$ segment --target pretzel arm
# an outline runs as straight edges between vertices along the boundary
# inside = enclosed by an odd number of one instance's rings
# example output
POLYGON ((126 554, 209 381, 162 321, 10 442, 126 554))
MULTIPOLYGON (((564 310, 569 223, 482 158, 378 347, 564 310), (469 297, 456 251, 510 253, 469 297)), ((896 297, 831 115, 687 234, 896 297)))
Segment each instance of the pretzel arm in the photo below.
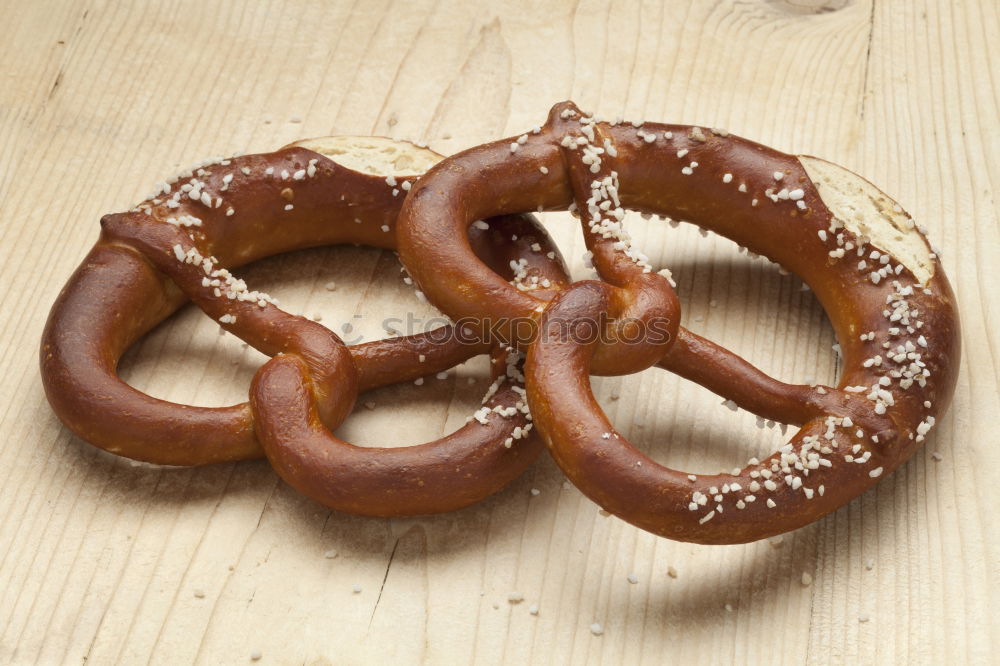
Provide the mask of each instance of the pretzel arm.
POLYGON ((876 432, 887 430, 892 426, 890 421, 871 412, 870 402, 859 396, 833 387, 790 384, 775 379, 735 353, 684 328, 680 328, 674 344, 658 365, 663 368, 700 385, 762 418, 799 427, 814 418, 828 416, 849 416, 853 422, 866 426, 876 432))

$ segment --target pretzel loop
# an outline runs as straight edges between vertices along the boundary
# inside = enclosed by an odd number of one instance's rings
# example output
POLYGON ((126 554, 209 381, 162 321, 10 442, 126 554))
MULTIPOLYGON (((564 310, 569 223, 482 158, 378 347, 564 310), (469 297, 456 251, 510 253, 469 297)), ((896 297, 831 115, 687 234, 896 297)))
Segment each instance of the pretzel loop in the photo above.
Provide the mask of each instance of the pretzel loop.
MULTIPOLYGON (((579 282, 559 295, 545 312, 541 326, 542 334, 529 350, 526 367, 527 387, 533 416, 561 469, 576 486, 603 508, 650 532, 675 539, 703 543, 740 543, 791 530, 804 524, 802 512, 794 510, 802 503, 804 486, 813 512, 828 513, 856 495, 859 487, 870 486, 869 467, 860 465, 834 470, 811 462, 828 459, 819 455, 836 450, 850 450, 856 440, 840 430, 846 417, 823 413, 817 406, 797 405, 800 410, 809 409, 814 416, 788 443, 770 457, 732 473, 694 475, 662 466, 635 448, 611 424, 593 396, 587 376, 594 351, 594 343, 545 332, 573 329, 573 323, 597 316, 608 306, 609 291, 603 283, 579 282), (785 466, 790 456, 807 464, 785 476, 771 470, 785 466)), ((895 442, 897 433, 887 419, 867 419, 885 443, 895 442)), ((891 453, 875 447, 870 458, 871 465, 888 465, 891 453)), ((845 420, 853 426, 864 427, 865 418, 854 412, 859 421, 845 420)))
POLYGON ((204 256, 187 233, 172 225, 149 225, 127 214, 104 216, 101 229, 113 240, 126 243, 140 251, 207 315, 218 322, 224 328, 268 356, 292 354, 300 358, 309 370, 309 378, 317 396, 317 410, 323 422, 333 429, 339 426, 353 408, 358 391, 358 372, 344 343, 336 334, 320 324, 284 311, 264 295, 258 300, 229 298, 224 290, 231 289, 224 283, 233 276, 213 258, 204 256))
POLYGON ((542 449, 538 438, 529 434, 533 426, 527 408, 520 370, 508 365, 506 353, 492 357, 493 386, 477 417, 455 432, 431 443, 395 448, 367 448, 355 446, 337 438, 321 420, 314 391, 309 391, 309 367, 297 356, 277 356, 260 368, 254 378, 250 393, 257 434, 274 469, 291 486, 328 507, 360 515, 383 516, 417 515, 450 511, 469 505, 501 489, 535 459, 542 449))

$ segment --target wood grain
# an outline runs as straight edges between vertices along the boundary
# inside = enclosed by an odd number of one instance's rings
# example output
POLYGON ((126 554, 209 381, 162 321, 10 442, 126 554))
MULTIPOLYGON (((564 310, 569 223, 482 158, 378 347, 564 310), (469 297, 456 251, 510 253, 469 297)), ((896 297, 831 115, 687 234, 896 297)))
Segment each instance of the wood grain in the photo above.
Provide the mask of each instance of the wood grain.
MULTIPOLYGON (((1000 253, 996 190, 1000 176, 1000 7, 992 0, 689 0, 685 2, 433 2, 264 0, 254 3, 0 0, 0 279, 3 289, 0 348, 0 663, 245 663, 259 650, 262 663, 329 664, 396 663, 990 663, 1000 646, 996 582, 1000 577, 1000 540, 992 512, 1000 496, 991 478, 1000 461, 994 422, 1000 410, 1000 288, 994 272, 1000 253), (100 214, 129 208, 160 178, 207 155, 272 150, 297 138, 338 133, 378 134, 421 140, 446 153, 537 125, 553 102, 569 98, 604 115, 720 126, 786 151, 818 154, 869 176, 930 229, 960 300, 965 350, 955 402, 922 451, 878 487, 827 519, 771 542, 732 547, 702 547, 661 540, 600 513, 545 459, 500 495, 460 513, 418 519, 372 520, 331 513, 290 491, 262 461, 192 470, 145 467, 101 453, 68 434, 46 406, 37 371, 37 344, 49 305, 94 240, 100 214)), ((725 240, 636 218, 628 223, 646 253, 677 276, 686 325, 730 347, 780 378, 834 380, 833 334, 812 296, 764 261, 749 259, 725 240)), ((697 472, 718 470, 780 445, 780 434, 756 430, 753 416, 722 409, 717 397, 662 372, 594 381, 600 400, 624 433, 658 460, 697 472)), ((365 248, 330 248, 267 260, 243 272, 252 285, 278 295, 291 311, 320 314, 331 328, 350 321, 368 339, 383 335, 382 319, 407 313, 433 317, 400 281, 394 256, 365 248)), ((222 405, 241 400, 260 358, 195 312, 185 309, 137 346, 122 366, 129 382, 155 395, 195 404, 222 405)), ((424 386, 390 387, 368 396, 339 434, 365 445, 404 445, 432 439, 459 426, 477 403, 485 368, 480 361, 424 386)), ((566 215, 549 215, 550 228, 581 278, 583 241, 566 215)))

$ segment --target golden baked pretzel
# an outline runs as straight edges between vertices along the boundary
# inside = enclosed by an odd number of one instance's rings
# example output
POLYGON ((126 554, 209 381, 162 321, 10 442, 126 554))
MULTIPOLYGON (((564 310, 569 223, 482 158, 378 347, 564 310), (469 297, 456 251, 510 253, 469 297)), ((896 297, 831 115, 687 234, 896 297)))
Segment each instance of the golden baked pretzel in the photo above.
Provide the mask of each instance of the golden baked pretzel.
MULTIPOLYGON (((520 136, 467 150, 437 164, 414 186, 400 214, 397 233, 400 258, 430 302, 449 315, 499 332, 506 343, 527 351, 526 374, 530 409, 554 458, 573 483, 605 509, 646 530, 678 540, 717 544, 746 542, 797 528, 843 505, 911 456, 951 400, 959 361, 959 324, 953 295, 937 256, 907 213, 870 183, 845 169, 813 157, 788 155, 718 130, 689 126, 601 121, 564 102, 553 107, 546 124, 520 136), (679 310, 666 276, 657 276, 621 226, 625 208, 690 222, 729 238, 803 278, 829 315, 839 342, 844 367, 837 387, 790 385, 774 380, 731 352, 678 326, 679 310), (588 375, 632 373, 654 363, 695 381, 763 419, 803 426, 784 447, 762 462, 755 459, 730 473, 690 475, 658 464, 634 448, 610 424, 591 394, 588 375), (517 290, 475 257, 463 233, 475 219, 522 211, 569 209, 580 215, 588 250, 603 282, 583 281, 565 289, 517 290), (627 325, 670 336, 655 335, 625 342, 627 325)), ((539 283, 527 270, 520 282, 539 283)))
MULTIPOLYGON (((453 510, 489 495, 518 475, 539 453, 520 386, 518 365, 493 345, 456 335, 452 327, 349 347, 319 323, 282 311, 268 295, 251 290, 228 270, 258 259, 299 248, 348 243, 394 249, 395 216, 415 176, 441 157, 430 151, 390 140, 340 137, 299 142, 272 153, 215 161, 178 176, 130 212, 104 216, 100 239, 64 288, 51 311, 41 344, 41 371, 47 398, 62 421, 82 439, 111 452, 139 460, 172 465, 196 465, 267 456, 288 483, 332 508, 371 515, 400 515, 453 510), (119 358, 134 341, 177 309, 189 298, 222 326, 273 359, 255 377, 252 402, 221 408, 194 407, 155 399, 127 385, 115 374, 119 358), (382 449, 354 447, 328 434, 351 412, 358 391, 430 375, 492 349, 494 385, 476 419, 446 438, 420 446, 382 449)), ((546 234, 530 216, 506 216, 468 234, 483 260, 502 272, 511 273, 510 264, 519 262, 559 283, 566 279, 562 260, 546 234)))

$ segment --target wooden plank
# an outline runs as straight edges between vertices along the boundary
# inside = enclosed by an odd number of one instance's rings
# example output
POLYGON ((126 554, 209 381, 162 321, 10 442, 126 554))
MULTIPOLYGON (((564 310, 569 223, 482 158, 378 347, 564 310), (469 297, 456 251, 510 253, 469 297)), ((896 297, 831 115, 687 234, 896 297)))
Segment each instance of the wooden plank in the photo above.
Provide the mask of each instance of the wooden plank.
MULTIPOLYGON (((1000 255, 995 193, 1000 174, 999 7, 991 0, 805 0, 648 2, 311 2, 292 0, 239 3, 0 0, 0 231, 0 280, 4 285, 0 331, 0 505, 0 661, 7 663, 242 663, 257 649, 266 663, 804 663, 988 663, 1000 645, 994 582, 1000 575, 1000 541, 990 513, 999 496, 989 474, 1000 462, 992 420, 1000 410, 1000 285, 991 272, 1000 255), (135 465, 91 448, 61 427, 44 400, 37 372, 37 345, 48 306, 95 238, 100 214, 130 207, 157 179, 207 155, 270 150, 300 137, 340 133, 377 134, 424 141, 446 153, 538 125, 552 103, 569 98, 604 115, 720 126, 787 151, 821 155, 870 177, 924 223, 941 251, 962 308, 964 354, 955 402, 922 451, 878 487, 827 519, 773 541, 720 549, 663 541, 597 511, 546 458, 497 497, 458 513, 413 519, 375 520, 332 513, 290 491, 262 461, 183 471, 135 465)), ((725 240, 635 218, 628 225, 654 263, 674 270, 687 324, 784 379, 834 379, 833 335, 813 297, 764 261, 749 259, 725 240)), ((780 445, 780 434, 756 430, 752 416, 723 411, 713 395, 659 371, 594 381, 598 398, 624 434, 659 461, 698 472, 718 469, 780 445)), ((372 249, 330 248, 267 260, 243 273, 296 312, 317 313, 332 326, 350 320, 365 337, 381 336, 381 319, 406 311, 433 316, 400 281, 394 257, 372 249)), ((241 400, 261 356, 186 309, 140 343, 123 364, 123 375, 138 388, 172 400, 217 406, 241 400)), ((404 445, 432 439, 458 427, 479 401, 464 385, 466 376, 485 386, 481 361, 422 387, 391 387, 371 394, 339 433, 363 445, 404 445)), ((582 239, 567 215, 544 216, 578 277, 584 277, 582 239)))

